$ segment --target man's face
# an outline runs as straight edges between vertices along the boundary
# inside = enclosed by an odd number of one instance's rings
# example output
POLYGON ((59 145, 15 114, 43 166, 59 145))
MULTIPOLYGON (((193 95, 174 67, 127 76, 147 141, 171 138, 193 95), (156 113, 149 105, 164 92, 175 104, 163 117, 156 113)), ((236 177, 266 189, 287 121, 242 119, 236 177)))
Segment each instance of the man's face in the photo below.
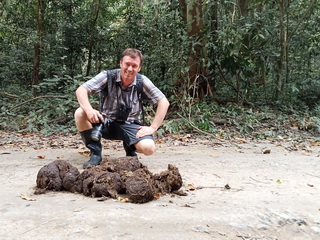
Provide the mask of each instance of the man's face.
POLYGON ((122 82, 126 85, 128 85, 132 83, 136 75, 140 70, 140 59, 139 57, 135 58, 133 58, 129 56, 124 56, 120 62, 121 72, 121 76, 122 82))

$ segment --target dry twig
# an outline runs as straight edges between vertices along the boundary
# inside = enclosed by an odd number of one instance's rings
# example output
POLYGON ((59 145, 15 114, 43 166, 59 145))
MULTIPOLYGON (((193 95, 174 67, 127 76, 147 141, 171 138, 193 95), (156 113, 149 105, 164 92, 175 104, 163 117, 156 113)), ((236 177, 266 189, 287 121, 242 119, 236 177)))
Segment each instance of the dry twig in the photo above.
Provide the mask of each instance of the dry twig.
POLYGON ((68 98, 64 96, 59 96, 47 95, 43 95, 45 96, 40 96, 32 98, 28 100, 18 104, 12 107, 9 111, 10 111, 17 108, 17 107, 21 107, 20 106, 25 104, 29 102, 35 101, 42 98, 54 98, 65 99, 67 100, 68 98))

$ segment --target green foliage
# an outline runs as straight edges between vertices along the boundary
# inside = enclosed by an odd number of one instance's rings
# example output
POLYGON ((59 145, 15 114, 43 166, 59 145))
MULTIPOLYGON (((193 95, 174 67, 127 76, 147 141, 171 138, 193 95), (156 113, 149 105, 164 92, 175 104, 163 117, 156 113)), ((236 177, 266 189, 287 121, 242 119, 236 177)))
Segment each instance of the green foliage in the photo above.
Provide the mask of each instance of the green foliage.
MULTIPOLYGON (((7 101, 2 101, 7 103, 1 108, 2 112, 0 116, 1 121, 0 128, 12 131, 29 132, 41 132, 45 134, 49 134, 55 132, 68 132, 76 130, 74 125, 73 114, 78 105, 75 96, 75 90, 85 79, 80 75, 73 78, 69 76, 61 77, 55 76, 54 78, 46 79, 40 84, 34 87, 34 91, 38 94, 35 97, 30 94, 21 92, 16 95, 20 97, 7 101)), ((92 102, 95 104, 96 100, 92 102)))
MULTIPOLYGON (((186 24, 182 19, 180 0, 140 1, 117 1, 113 0, 101 1, 96 0, 42 1, 42 27, 39 34, 36 18, 36 1, 27 0, 23 1, 13 0, 1 2, 0 19, 0 85, 3 92, 17 96, 12 98, 1 94, 0 129, 23 131, 41 131, 45 133, 74 131, 73 112, 78 106, 74 92, 80 84, 103 69, 118 67, 120 54, 125 47, 135 47, 141 49, 145 56, 142 73, 149 77, 166 95, 171 103, 171 113, 157 134, 195 131, 208 134, 229 136, 235 133, 227 130, 230 125, 234 131, 244 135, 250 134, 263 138, 274 136, 281 132, 286 124, 290 127, 293 121, 300 130, 319 132, 320 74, 320 28, 319 1, 312 7, 310 1, 301 0, 288 2, 285 14, 285 27, 288 34, 286 44, 287 55, 285 61, 280 61, 280 13, 276 1, 248 1, 248 7, 243 15, 239 10, 238 1, 203 1, 203 15, 205 27, 201 37, 188 36, 186 32, 186 24), (209 76, 201 76, 214 94, 202 100, 196 98, 193 90, 198 90, 196 84, 190 80, 193 76, 186 77, 190 68, 189 53, 197 46, 201 46, 202 56, 197 63, 197 69, 206 68, 209 76), (35 52, 36 43, 40 43, 40 55, 39 84, 33 84, 35 52), (278 119, 270 129, 260 131, 261 122, 266 124, 273 118, 278 119), (282 71, 278 70, 280 62, 284 65, 282 71), (226 120, 225 124, 217 123, 219 119, 226 120)), ((98 106, 97 98, 92 98, 93 105, 98 106)), ((154 108, 148 112, 153 116, 154 108)))
POLYGON ((184 107, 182 111, 178 113, 170 120, 165 122, 162 131, 166 133, 178 132, 189 133, 191 132, 208 135, 219 138, 244 137, 252 137, 260 139, 264 139, 282 137, 289 137, 293 139, 298 139, 302 132, 306 131, 314 135, 320 134, 320 117, 319 107, 313 111, 306 110, 302 111, 297 111, 292 108, 271 108, 267 106, 256 108, 246 108, 235 104, 219 105, 206 98, 206 101, 192 102, 191 107, 184 107))

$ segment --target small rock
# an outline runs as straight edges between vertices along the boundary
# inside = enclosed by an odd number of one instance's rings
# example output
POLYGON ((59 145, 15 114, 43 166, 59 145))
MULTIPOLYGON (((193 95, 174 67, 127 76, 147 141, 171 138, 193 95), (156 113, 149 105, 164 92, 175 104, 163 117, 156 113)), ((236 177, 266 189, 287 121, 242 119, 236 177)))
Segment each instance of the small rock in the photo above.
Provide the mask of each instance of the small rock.
POLYGON ((197 225, 195 228, 197 232, 210 233, 210 231, 208 227, 201 225, 197 225))

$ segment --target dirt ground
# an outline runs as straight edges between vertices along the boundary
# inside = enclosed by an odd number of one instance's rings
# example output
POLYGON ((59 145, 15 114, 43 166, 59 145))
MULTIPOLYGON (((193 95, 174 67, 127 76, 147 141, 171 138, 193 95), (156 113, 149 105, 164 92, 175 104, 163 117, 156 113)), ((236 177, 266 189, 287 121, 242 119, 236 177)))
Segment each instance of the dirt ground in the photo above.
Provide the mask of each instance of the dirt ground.
MULTIPOLYGON (((1 163, 0 178, 1 183, 0 224, 0 239, 148 239, 291 239, 320 239, 320 145, 312 138, 301 143, 282 139, 259 141, 240 139, 227 140, 207 139, 199 139, 188 136, 177 137, 173 139, 164 139, 158 142, 157 154, 147 157, 139 155, 139 160, 153 172, 158 173, 166 169, 169 163, 178 167, 183 179, 183 189, 188 196, 166 195, 145 204, 136 204, 113 199, 103 200, 67 192, 51 192, 41 195, 34 195, 37 174, 40 168, 57 159, 65 160, 80 169, 87 158, 84 154, 85 149, 78 136, 42 138, 35 136, 23 136, 12 134, 0 133, 0 159, 1 163)), ((121 143, 104 141, 104 156, 114 160, 124 155, 121 143)))

